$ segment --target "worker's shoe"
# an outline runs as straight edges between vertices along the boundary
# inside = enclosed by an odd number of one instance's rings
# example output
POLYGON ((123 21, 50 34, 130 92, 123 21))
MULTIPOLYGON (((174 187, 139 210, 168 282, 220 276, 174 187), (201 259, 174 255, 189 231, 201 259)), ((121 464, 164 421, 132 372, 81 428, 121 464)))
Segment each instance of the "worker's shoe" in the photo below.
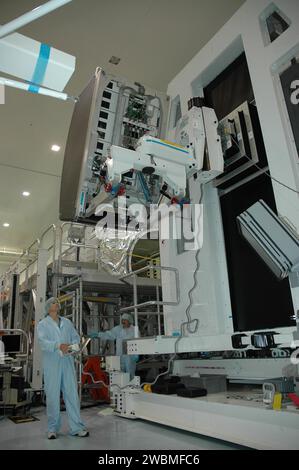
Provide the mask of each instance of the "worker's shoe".
POLYGON ((80 437, 87 437, 89 436, 89 432, 85 430, 83 430, 79 431, 79 432, 75 434, 75 436, 80 437))
POLYGON ((57 436, 55 432, 48 432, 48 439, 53 440, 57 438, 57 436))

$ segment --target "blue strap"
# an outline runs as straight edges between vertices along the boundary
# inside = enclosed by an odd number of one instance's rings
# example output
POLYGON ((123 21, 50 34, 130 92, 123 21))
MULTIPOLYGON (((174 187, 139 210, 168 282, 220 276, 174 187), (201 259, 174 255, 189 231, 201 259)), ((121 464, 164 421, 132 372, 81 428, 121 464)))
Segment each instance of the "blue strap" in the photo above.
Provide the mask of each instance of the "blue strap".
POLYGON ((33 93, 38 93, 39 91, 40 86, 43 82, 46 72, 49 60, 51 47, 46 44, 41 44, 40 49, 39 55, 35 68, 31 83, 28 89, 28 91, 32 92, 33 93))
POLYGON ((151 202, 151 198, 147 183, 144 176, 141 172, 138 172, 138 175, 141 186, 145 199, 147 203, 151 202))

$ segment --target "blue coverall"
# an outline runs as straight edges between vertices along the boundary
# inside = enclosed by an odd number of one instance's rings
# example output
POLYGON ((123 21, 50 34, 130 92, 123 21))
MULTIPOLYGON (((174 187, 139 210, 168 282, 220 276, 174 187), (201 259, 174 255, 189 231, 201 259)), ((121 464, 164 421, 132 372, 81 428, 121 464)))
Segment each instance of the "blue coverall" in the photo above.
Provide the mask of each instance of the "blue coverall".
MULTIPOLYGON (((97 337, 104 340, 116 340, 116 355, 120 357, 120 362, 121 370, 130 374, 131 381, 134 378, 136 369, 136 363, 139 357, 136 355, 123 355, 123 341, 134 338, 135 336, 134 326, 131 325, 129 328, 125 328, 121 325, 119 325, 106 332, 101 332, 97 333, 97 337)), ((96 337, 96 334, 92 334, 91 337, 96 337)))
POLYGON ((71 356, 62 356, 59 348, 60 344, 79 344, 80 338, 71 321, 65 318, 59 317, 59 324, 49 316, 46 317, 38 323, 38 340, 43 353, 43 362, 44 382, 47 406, 48 428, 48 432, 58 432, 61 426, 60 407, 60 393, 62 390, 71 433, 73 435, 85 429, 85 426, 80 417, 80 405, 77 388, 77 383, 74 364, 74 358, 71 356))

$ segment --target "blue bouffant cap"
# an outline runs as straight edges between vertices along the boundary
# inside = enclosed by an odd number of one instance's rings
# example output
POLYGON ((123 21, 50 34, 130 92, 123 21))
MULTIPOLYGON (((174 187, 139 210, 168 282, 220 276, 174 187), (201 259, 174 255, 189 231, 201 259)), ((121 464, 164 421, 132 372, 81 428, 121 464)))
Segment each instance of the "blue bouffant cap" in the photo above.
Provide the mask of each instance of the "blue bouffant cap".
POLYGON ((49 313, 49 312, 51 305, 56 304, 58 304, 59 305, 59 309, 60 311, 60 304, 58 299, 54 297, 52 297, 48 299, 45 303, 45 315, 46 317, 49 313))
POLYGON ((132 315, 128 313, 124 313, 121 317, 121 320, 127 320, 132 326, 133 324, 133 319, 132 315))

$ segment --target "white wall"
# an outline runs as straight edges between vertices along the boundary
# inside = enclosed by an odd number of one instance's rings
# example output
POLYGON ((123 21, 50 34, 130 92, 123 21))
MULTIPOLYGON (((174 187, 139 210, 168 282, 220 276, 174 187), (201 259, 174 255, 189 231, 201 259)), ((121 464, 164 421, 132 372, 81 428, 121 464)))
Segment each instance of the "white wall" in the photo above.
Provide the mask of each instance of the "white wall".
MULTIPOLYGON (((181 101, 182 114, 186 114, 188 100, 193 96, 201 95, 204 87, 214 79, 245 50, 246 54, 270 168, 271 175, 299 192, 299 161, 294 141, 287 118, 286 110, 278 80, 277 71, 295 55, 299 53, 299 0, 275 0, 275 4, 292 22, 290 27, 284 34, 271 44, 265 45, 264 37, 260 19, 263 12, 272 2, 268 0, 248 0, 225 25, 217 34, 169 84, 168 94, 173 101, 179 96, 181 101)), ((217 203, 213 202, 215 209, 205 216, 204 246, 201 255, 201 268, 198 276, 200 282, 195 294, 192 318, 198 318, 201 323, 199 335, 228 333, 231 327, 231 311, 223 235, 220 230, 215 228, 219 223, 217 203)), ((175 248, 171 241, 161 246, 161 265, 169 265, 180 268, 182 299, 178 307, 166 308, 166 333, 170 335, 179 328, 180 323, 187 320, 185 312, 188 305, 187 293, 192 286, 195 267, 194 253, 188 253, 174 257, 175 248)), ((299 204, 298 195, 273 182, 275 196, 278 212, 285 217, 299 230, 299 204)), ((299 308, 299 299, 293 288, 293 296, 295 307, 299 308)), ((171 289, 164 283, 163 287, 167 296, 171 293, 171 289)), ((211 206, 213 188, 207 202, 211 206)), ((168 138, 173 139, 173 132, 169 128, 168 138)))
MULTIPOLYGON (((271 44, 265 46, 260 21, 260 15, 273 2, 269 0, 248 0, 217 34, 169 84, 168 93, 171 98, 180 95, 183 115, 187 110, 187 102, 192 96, 211 81, 228 65, 237 57, 243 46, 246 55, 265 143, 270 169, 272 176, 299 191, 299 160, 286 115, 285 106, 275 79, 278 68, 289 61, 291 57, 299 53, 299 7, 298 0, 279 0, 273 1, 287 16, 292 22, 290 28, 279 38, 271 44)), ((299 233, 299 226, 298 195, 273 182, 276 201, 279 213, 290 220, 299 233)))

